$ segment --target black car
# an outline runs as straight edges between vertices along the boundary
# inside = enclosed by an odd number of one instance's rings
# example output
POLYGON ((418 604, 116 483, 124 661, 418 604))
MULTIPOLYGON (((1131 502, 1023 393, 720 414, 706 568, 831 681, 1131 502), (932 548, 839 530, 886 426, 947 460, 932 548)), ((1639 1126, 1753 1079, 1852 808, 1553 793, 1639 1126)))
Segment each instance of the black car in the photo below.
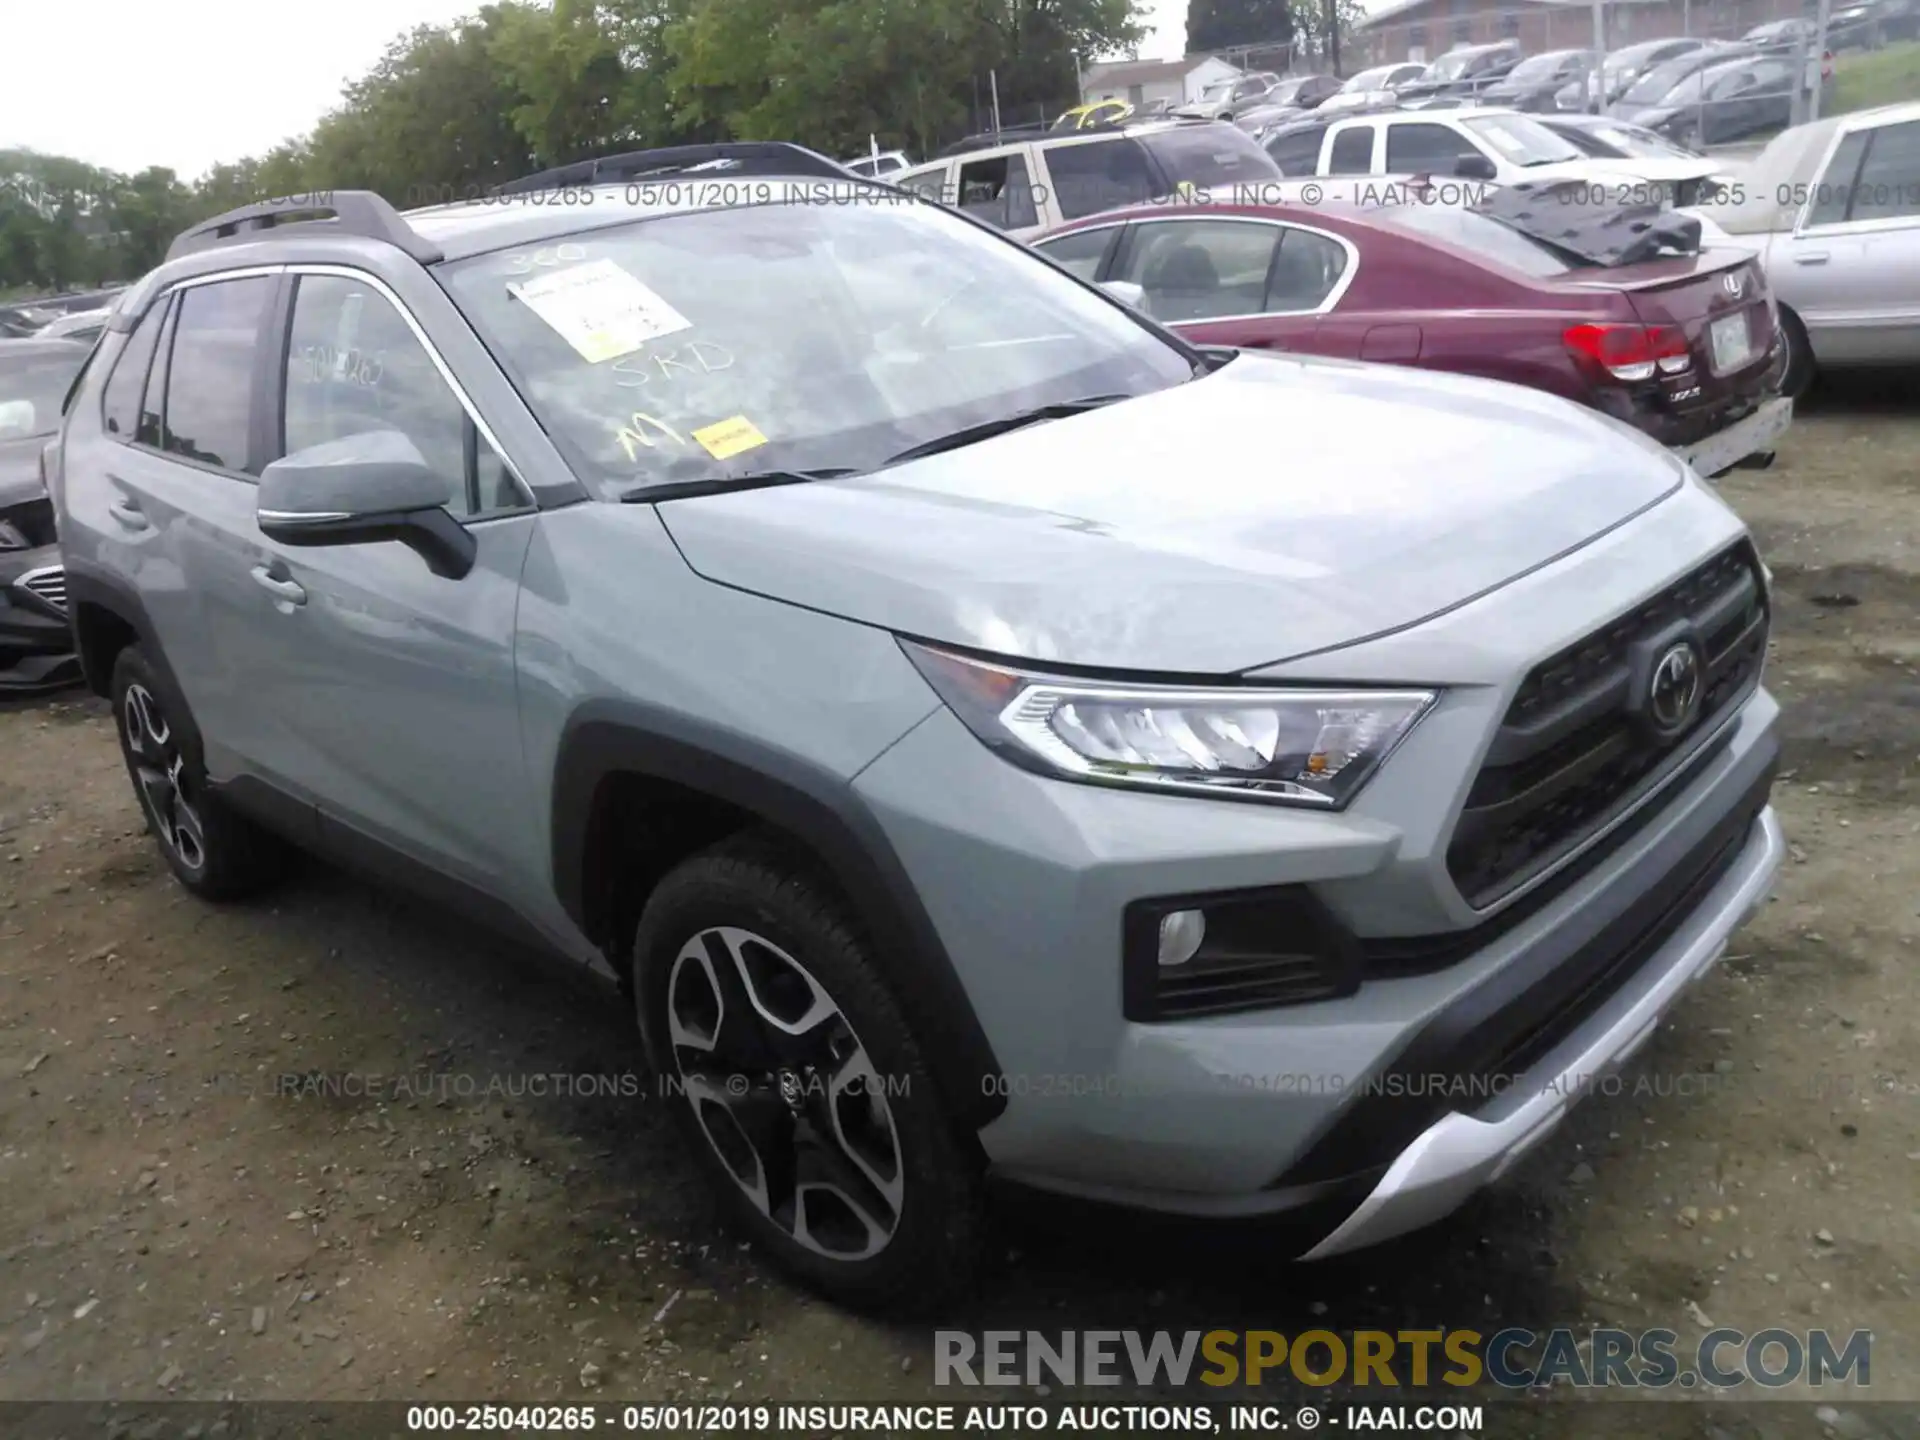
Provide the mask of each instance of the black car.
POLYGON ((1836 0, 1829 18, 1827 41, 1830 49, 1876 49, 1890 41, 1913 39, 1920 22, 1920 5, 1914 0, 1836 0))
POLYGON ((1803 69, 1797 56, 1767 54, 1730 61, 1695 72, 1633 117, 1643 126, 1693 147, 1737 140, 1790 125, 1794 98, 1803 69))
POLYGON ((1817 28, 1813 22, 1800 17, 1769 22, 1753 27, 1741 37, 1742 42, 1768 53, 1786 54, 1795 52, 1813 43, 1817 28))
POLYGON ((65 579, 55 534, 53 508, 41 474, 41 452, 59 430, 63 399, 92 347, 67 340, 0 339, 0 694, 36 693, 77 682, 81 678, 66 612, 65 579))
POLYGON ((1476 97, 1485 89, 1506 76, 1521 62, 1522 55, 1517 41, 1508 40, 1485 45, 1459 47, 1437 58, 1418 79, 1399 88, 1398 93, 1403 105, 1410 108, 1460 103, 1476 97))
POLYGON ((1600 57, 1597 51, 1586 49, 1569 49, 1542 53, 1523 60, 1504 76, 1481 90, 1478 97, 1483 104, 1533 112, 1548 112, 1556 110, 1556 94, 1569 84, 1581 84, 1594 69, 1600 57))
POLYGON ((1643 115, 1662 109, 1668 96, 1693 77, 1706 70, 1719 68, 1735 60, 1757 58, 1762 54, 1757 48, 1738 42, 1718 42, 1712 45, 1685 53, 1646 69, 1605 111, 1614 118, 1646 124, 1643 115))

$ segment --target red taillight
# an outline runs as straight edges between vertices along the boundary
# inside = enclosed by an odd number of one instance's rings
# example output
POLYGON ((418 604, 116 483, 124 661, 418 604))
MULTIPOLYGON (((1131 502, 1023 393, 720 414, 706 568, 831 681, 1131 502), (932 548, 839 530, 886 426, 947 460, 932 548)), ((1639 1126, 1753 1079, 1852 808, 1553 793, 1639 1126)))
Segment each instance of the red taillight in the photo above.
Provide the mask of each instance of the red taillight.
POLYGON ((1564 342, 1570 350, 1602 367, 1617 380, 1634 383, 1652 378, 1656 372, 1676 373, 1689 367, 1690 356, 1684 335, 1677 327, 1628 324, 1581 324, 1564 331, 1564 342))

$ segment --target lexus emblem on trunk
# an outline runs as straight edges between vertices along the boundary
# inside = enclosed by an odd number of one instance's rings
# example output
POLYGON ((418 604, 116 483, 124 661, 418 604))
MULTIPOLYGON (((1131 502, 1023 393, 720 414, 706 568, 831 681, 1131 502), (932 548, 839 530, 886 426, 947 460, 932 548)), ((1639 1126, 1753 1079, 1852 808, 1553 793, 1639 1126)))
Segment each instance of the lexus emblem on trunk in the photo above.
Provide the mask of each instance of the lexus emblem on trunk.
POLYGON ((1649 717, 1663 734, 1677 734, 1691 722, 1699 702, 1701 687, 1701 668, 1698 652, 1690 642, 1682 641, 1671 646, 1661 655, 1653 668, 1647 703, 1649 717))
POLYGON ((1729 296, 1737 299, 1741 296, 1744 286, 1743 277, 1737 272, 1726 275, 1722 283, 1729 296))

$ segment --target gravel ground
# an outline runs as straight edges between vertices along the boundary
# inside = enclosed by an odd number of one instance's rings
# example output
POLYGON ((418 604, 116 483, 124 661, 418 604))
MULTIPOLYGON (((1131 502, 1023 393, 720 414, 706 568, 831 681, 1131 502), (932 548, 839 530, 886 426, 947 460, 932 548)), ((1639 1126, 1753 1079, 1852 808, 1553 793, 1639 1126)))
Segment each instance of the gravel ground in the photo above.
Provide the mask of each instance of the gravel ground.
MULTIPOLYGON (((213 909, 176 888, 143 833, 103 706, 69 696, 0 713, 0 1400, 201 1398, 950 1400, 932 1386, 929 1335, 852 1317, 794 1291, 721 1230, 655 1101, 526 1094, 528 1075, 637 1075, 626 1015, 594 984, 316 866, 265 903, 213 909), (269 1094, 272 1077, 315 1072, 367 1075, 364 1095, 269 1094)), ((1920 928, 1920 640, 1919 409, 1905 396, 1858 386, 1807 406, 1774 468, 1724 487, 1757 532, 1781 592, 1771 682, 1784 702, 1788 762, 1775 796, 1795 849, 1776 900, 1637 1062, 1627 1094, 1593 1099, 1512 1177, 1442 1226, 1376 1253, 1311 1268, 1287 1265, 1257 1229, 1171 1225, 1010 1198, 1002 1207, 1000 1258, 956 1326, 1340 1329, 1578 1325, 1872 1328, 1877 1396, 1920 1401, 1920 1104, 1913 945, 1920 928)), ((1502 1423, 1543 1434, 1916 1434, 1888 1414, 1751 1408, 1709 1421, 1695 1406, 1510 1406, 1502 1423)))

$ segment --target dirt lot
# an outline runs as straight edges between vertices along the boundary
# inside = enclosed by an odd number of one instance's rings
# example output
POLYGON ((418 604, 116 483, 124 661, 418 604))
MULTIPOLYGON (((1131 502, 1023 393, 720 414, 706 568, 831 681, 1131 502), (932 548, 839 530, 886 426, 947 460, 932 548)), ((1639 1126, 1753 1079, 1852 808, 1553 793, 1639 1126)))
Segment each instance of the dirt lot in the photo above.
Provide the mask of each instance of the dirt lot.
MULTIPOLYGON (((0 710, 0 1399, 196 1397, 909 1399, 932 1395, 929 1336, 849 1317, 792 1290, 719 1229, 656 1103, 528 1094, 528 1076, 637 1072, 626 1016, 603 992, 423 909, 315 868, 265 904, 216 910, 184 897, 144 836, 102 705, 69 698, 0 710), (263 1093, 275 1076, 309 1072, 371 1076, 363 1097, 297 1098, 263 1093)), ((1913 986, 1920 900, 1920 403, 1858 388, 1807 407, 1775 469, 1725 486, 1757 531, 1781 592, 1772 683, 1785 705, 1789 767, 1775 794, 1795 849, 1777 900, 1636 1066, 1654 1093, 1594 1099, 1513 1178, 1438 1229, 1367 1257, 1313 1268, 1289 1267, 1257 1230, 1148 1224, 1024 1202, 1005 1206, 1002 1258, 958 1326, 1336 1329, 1553 1325, 1871 1327, 1876 1394, 1920 1401, 1920 1005, 1913 986)), ((1720 1417, 1616 1405, 1509 1409, 1505 1423, 1539 1434, 1748 1434, 1786 1419, 1766 1406, 1720 1417)), ((1918 1433, 1841 1405, 1839 1434, 1918 1433)), ((1782 1433, 1821 1433, 1810 1409, 1782 1433)))

